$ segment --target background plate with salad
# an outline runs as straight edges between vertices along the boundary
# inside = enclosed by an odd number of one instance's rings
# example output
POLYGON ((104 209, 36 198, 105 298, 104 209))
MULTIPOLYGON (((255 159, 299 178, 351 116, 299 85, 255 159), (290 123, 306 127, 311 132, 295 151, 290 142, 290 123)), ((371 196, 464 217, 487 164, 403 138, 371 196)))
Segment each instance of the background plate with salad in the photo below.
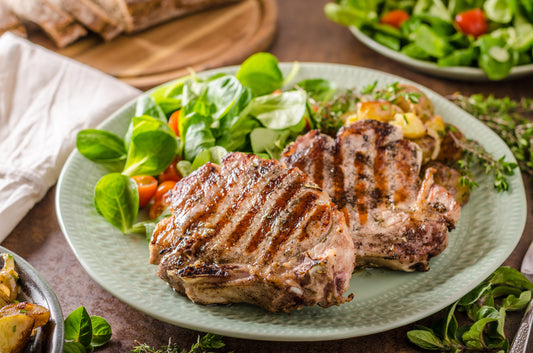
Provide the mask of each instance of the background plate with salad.
POLYGON ((528 0, 376 0, 369 1, 357 0, 341 0, 327 3, 324 10, 330 20, 349 27, 353 34, 363 43, 380 54, 419 71, 446 78, 477 81, 511 79, 533 74, 533 3, 528 0))

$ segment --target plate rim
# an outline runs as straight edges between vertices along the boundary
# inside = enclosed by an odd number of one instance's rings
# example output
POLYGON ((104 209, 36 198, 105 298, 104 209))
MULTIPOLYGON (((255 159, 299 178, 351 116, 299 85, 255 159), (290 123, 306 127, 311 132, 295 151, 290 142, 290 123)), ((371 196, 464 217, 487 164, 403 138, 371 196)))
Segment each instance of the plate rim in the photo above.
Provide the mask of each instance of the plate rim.
MULTIPOLYGON (((81 256, 67 233, 66 226, 63 222, 61 206, 62 186, 68 167, 76 157, 83 158, 74 147, 61 172, 57 185, 55 202, 58 221, 61 229, 66 238, 69 245, 84 268, 93 279, 107 291, 128 305, 154 318, 181 327, 201 331, 207 331, 226 336, 249 339, 272 341, 323 341, 348 338, 368 335, 394 329, 419 320, 440 311, 469 291, 501 265, 517 245, 523 233, 526 224, 527 210, 527 203, 523 181, 519 172, 516 182, 518 197, 521 205, 525 206, 518 217, 521 222, 519 235, 514 238, 514 243, 509 246, 496 265, 487 268, 477 276, 475 281, 471 281, 470 285, 462 288, 460 294, 451 299, 449 298, 430 309, 409 315, 382 328, 374 327, 354 333, 353 330, 346 330, 333 334, 318 335, 315 328, 310 333, 297 335, 291 334, 274 334, 256 333, 252 335, 246 332, 242 333, 226 327, 209 327, 187 322, 177 322, 152 312, 133 302, 117 294, 86 262, 81 256)), ((350 65, 342 64, 311 62, 300 62, 300 67, 309 68, 314 66, 323 67, 328 66, 333 68, 365 71, 380 76, 417 86, 425 92, 445 100, 441 95, 426 87, 402 77, 377 70, 350 65)), ((509 149, 497 134, 472 116, 450 102, 448 107, 461 111, 475 121, 476 124, 483 127, 490 136, 499 140, 501 144, 505 145, 506 151, 512 156, 509 149)), ((115 119, 132 107, 140 95, 126 103, 101 123, 99 127, 106 124, 109 120, 115 119)), ((198 73, 198 76, 205 76, 220 72, 228 72, 235 71, 239 66, 228 66, 198 73)), ((159 87, 170 84, 176 80, 172 80, 141 94, 149 94, 159 87)), ((283 70, 287 70, 294 63, 279 63, 283 70)))

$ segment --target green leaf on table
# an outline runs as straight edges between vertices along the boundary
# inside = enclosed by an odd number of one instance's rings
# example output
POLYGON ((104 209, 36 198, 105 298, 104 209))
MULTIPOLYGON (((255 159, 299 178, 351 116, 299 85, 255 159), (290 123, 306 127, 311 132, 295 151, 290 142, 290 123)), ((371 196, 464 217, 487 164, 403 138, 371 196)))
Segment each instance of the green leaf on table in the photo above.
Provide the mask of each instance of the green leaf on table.
POLYGON ((72 341, 73 342, 64 342, 63 349, 63 353, 87 353, 87 351, 86 349, 81 343, 72 341))
POLYGON ((504 285, 533 290, 533 283, 526 278, 521 272, 515 269, 510 267, 502 266, 495 271, 487 280, 494 285, 504 285))
POLYGON ((92 330, 92 337, 91 344, 93 347, 97 347, 101 346, 105 344, 110 340, 112 335, 112 331, 111 327, 107 321, 103 318, 98 316, 91 316, 92 330))
POLYGON ((517 298, 515 295, 511 294, 505 298, 502 303, 502 307, 509 311, 516 311, 523 310, 529 303, 531 301, 532 293, 530 290, 523 291, 517 298))
POLYGON ((433 350, 441 350, 445 348, 445 346, 443 343, 434 333, 427 330, 412 330, 407 332, 407 336, 410 341, 420 347, 424 349, 433 350))
POLYGON ((96 208, 101 215, 110 223, 117 228, 121 230, 124 234, 128 232, 135 221, 138 213, 139 198, 136 184, 134 180, 125 175, 118 173, 111 173, 102 177, 95 186, 94 200, 96 208))
POLYGON ((127 153, 124 141, 119 136, 107 131, 95 129, 86 129, 79 132, 76 139, 76 147, 81 154, 86 158, 97 163, 107 163, 125 160, 127 153))
POLYGON ((65 320, 65 340, 76 342, 79 342, 82 346, 86 347, 90 345, 92 337, 92 324, 91 319, 86 309, 82 306, 81 306, 70 313, 65 320))

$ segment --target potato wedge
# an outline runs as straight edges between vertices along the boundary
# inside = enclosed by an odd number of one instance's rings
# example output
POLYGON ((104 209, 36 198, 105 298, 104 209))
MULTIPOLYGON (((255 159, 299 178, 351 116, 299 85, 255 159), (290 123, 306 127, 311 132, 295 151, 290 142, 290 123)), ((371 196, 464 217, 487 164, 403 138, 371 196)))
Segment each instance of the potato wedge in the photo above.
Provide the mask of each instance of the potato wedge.
POLYGON ((416 114, 410 113, 406 113, 404 114, 395 114, 394 119, 390 123, 397 126, 401 128, 403 133, 404 137, 410 139, 414 139, 423 137, 426 133, 426 128, 424 124, 421 120, 416 114))
POLYGON ((23 351, 27 343, 30 338, 34 323, 34 319, 30 316, 23 314, 17 314, 15 315, 11 315, 0 318, 0 352, 5 353, 18 353, 23 351))
POLYGON ((34 328, 36 328, 45 325, 49 321, 50 317, 50 311, 46 308, 40 305, 24 302, 18 302, 20 303, 15 303, 5 306, 0 309, 0 317, 4 317, 12 315, 23 314, 32 317, 34 320, 34 328))

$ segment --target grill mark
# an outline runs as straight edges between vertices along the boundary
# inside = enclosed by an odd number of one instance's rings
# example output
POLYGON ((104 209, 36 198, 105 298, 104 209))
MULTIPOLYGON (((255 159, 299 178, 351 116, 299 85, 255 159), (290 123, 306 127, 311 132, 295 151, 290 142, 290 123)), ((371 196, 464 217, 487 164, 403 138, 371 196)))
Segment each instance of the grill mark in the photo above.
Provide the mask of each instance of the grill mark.
POLYGON ((295 229, 300 226, 301 219, 306 217, 308 210, 312 209, 312 205, 318 198, 317 193, 307 193, 298 200, 297 204, 289 214, 288 217, 281 221, 279 233, 271 237, 271 242, 269 248, 264 255, 263 263, 270 261, 281 249, 282 245, 286 242, 295 229))
POLYGON ((313 168, 312 180, 321 188, 323 188, 324 182, 324 169, 325 147, 325 141, 323 137, 318 137, 318 140, 316 146, 312 146, 313 150, 312 156, 313 156, 313 168))
MULTIPOLYGON (((226 212, 222 220, 218 222, 215 228, 215 233, 219 234, 226 225, 241 206, 246 199, 250 196, 254 196, 257 192, 251 192, 257 184, 258 180, 267 174, 262 170, 266 171, 268 170, 267 166, 261 166, 259 171, 257 173, 253 173, 251 181, 249 180, 245 188, 232 205, 226 212)), ((230 248, 234 246, 238 241, 242 235, 238 233, 235 229, 229 236, 226 240, 226 248, 230 248)), ((238 228, 242 222, 242 219, 237 227, 238 228)))
POLYGON ((384 143, 390 131, 385 129, 376 129, 376 135, 375 148, 376 154, 374 158, 374 166, 373 170, 374 176, 374 193, 383 197, 377 201, 378 203, 386 201, 388 194, 387 190, 388 186, 387 172, 392 174, 396 173, 392 169, 397 167, 401 162, 394 162, 390 168, 388 167, 386 159, 390 145, 385 145, 384 143))
POLYGON ((406 164, 404 160, 416 160, 416 149, 410 149, 408 144, 400 142, 397 144, 397 148, 401 151, 408 151, 411 155, 404 156, 404 153, 402 153, 403 159, 402 163, 400 165, 402 169, 402 174, 406 177, 403 183, 400 183, 394 191, 393 199, 396 204, 406 201, 409 196, 412 192, 411 189, 412 185, 408 185, 417 180, 410 180, 409 176, 413 174, 411 170, 411 164, 406 164))
POLYGON ((365 194, 366 189, 365 184, 366 177, 364 173, 366 164, 368 160, 368 156, 359 151, 357 151, 355 155, 354 162, 354 169, 355 167, 357 181, 354 188, 355 198, 355 208, 358 213, 359 222, 362 225, 366 224, 368 218, 368 214, 366 204, 366 200, 367 198, 365 194))
MULTIPOLYGON (((197 178, 193 178, 196 182, 192 184, 191 188, 187 190, 186 195, 197 195, 199 190, 204 188, 205 184, 212 174, 216 173, 216 169, 212 166, 209 170, 205 170, 203 173, 199 174, 197 178)), ((181 202, 176 202, 176 197, 172 196, 172 210, 178 210, 178 209, 182 211, 180 215, 176 215, 175 219, 183 218, 180 216, 188 212, 191 206, 195 204, 194 197, 181 197, 179 198, 181 202)), ((183 188, 180 188, 179 194, 183 194, 183 188)), ((179 182, 189 182, 186 178, 185 180, 179 182)), ((175 225, 178 226, 178 224, 175 225)))
POLYGON ((336 143, 334 147, 333 177, 332 194, 331 196, 334 202, 338 207, 339 209, 343 209, 346 204, 346 197, 344 191, 344 173, 342 167, 343 159, 343 155, 341 152, 341 143, 336 143))
MULTIPOLYGON (((250 253, 256 250, 260 243, 265 239, 266 235, 271 232, 271 227, 274 222, 279 216, 281 212, 285 209, 290 200, 301 188, 302 183, 305 181, 303 174, 297 173, 295 179, 286 187, 284 191, 275 201, 274 205, 271 209, 271 213, 267 216, 263 217, 261 225, 248 244, 246 248, 246 252, 250 253)), ((254 216, 258 209, 262 208, 267 198, 273 191, 267 192, 269 193, 262 192, 261 196, 265 195, 260 202, 256 203, 253 208, 256 209, 254 216)), ((276 181, 272 183, 272 188, 281 184, 279 176, 276 181)), ((288 170, 286 175, 290 174, 294 170, 288 170)), ((243 230, 240 234, 244 234, 243 230)))
POLYGON ((303 228, 303 230, 298 239, 299 242, 301 242, 310 237, 307 231, 307 226, 313 222, 318 222, 322 225, 327 229, 330 227, 331 219, 331 215, 332 211, 329 205, 322 205, 314 208, 313 214, 309 218, 308 222, 303 228))

